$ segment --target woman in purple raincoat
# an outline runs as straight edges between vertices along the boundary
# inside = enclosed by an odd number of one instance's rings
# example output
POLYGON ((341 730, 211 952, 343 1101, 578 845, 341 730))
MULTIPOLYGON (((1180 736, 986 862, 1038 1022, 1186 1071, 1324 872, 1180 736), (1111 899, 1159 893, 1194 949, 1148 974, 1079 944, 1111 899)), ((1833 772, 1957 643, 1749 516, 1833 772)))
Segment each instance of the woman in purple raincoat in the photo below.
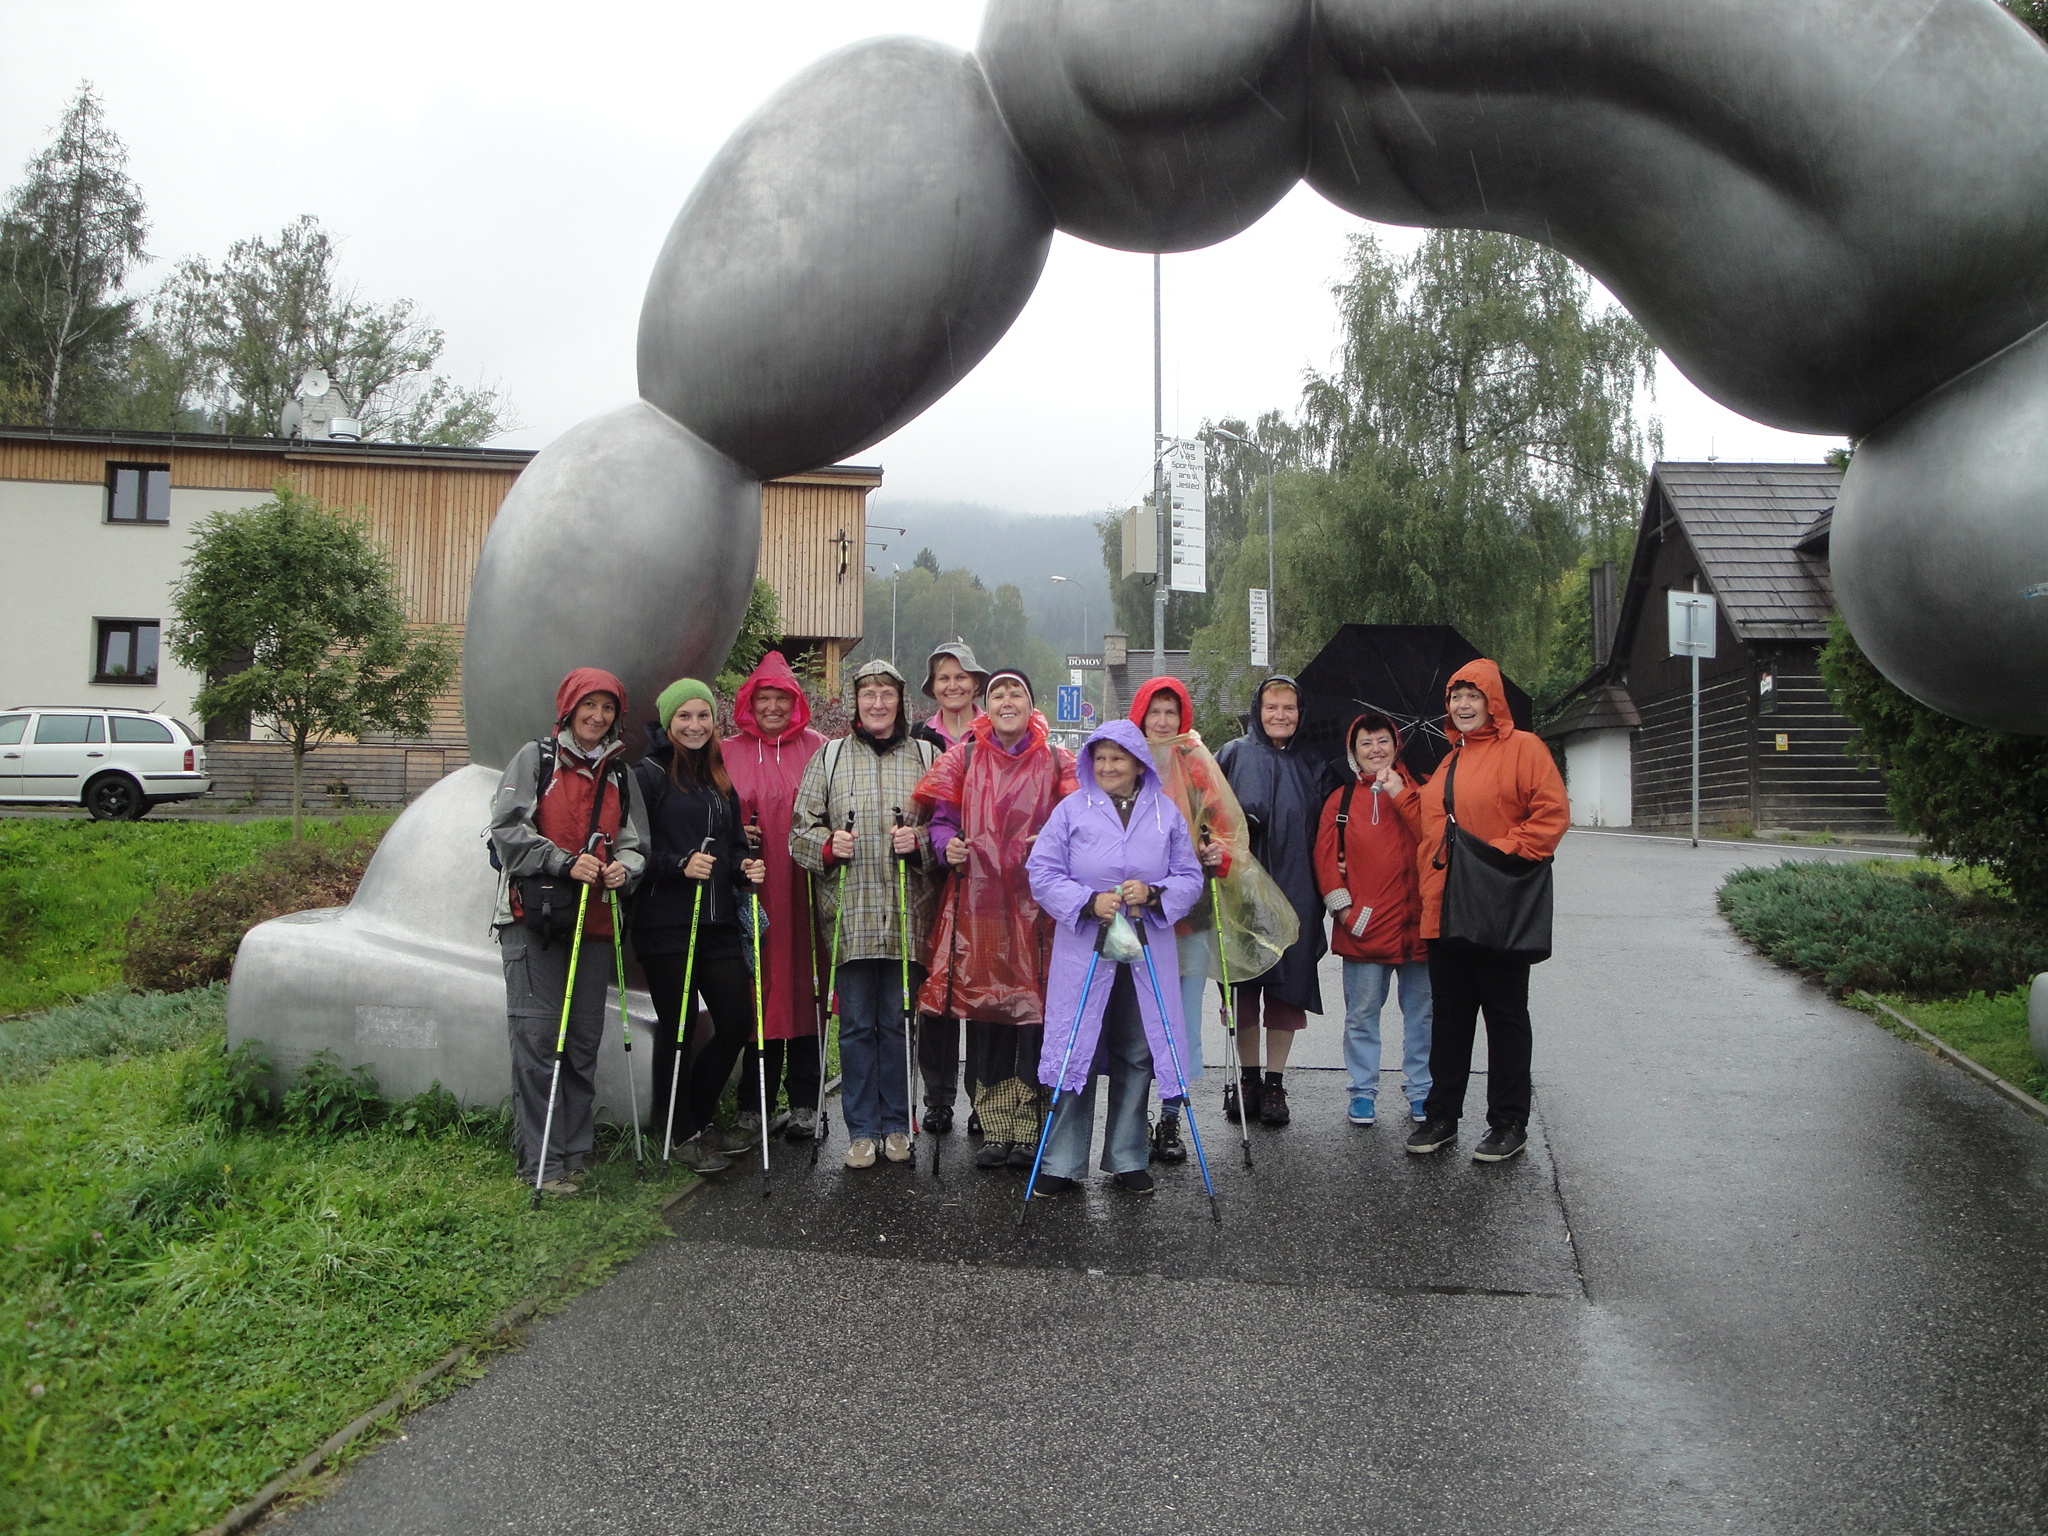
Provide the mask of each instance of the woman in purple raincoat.
POLYGON ((1128 720, 1116 720, 1093 733, 1079 758, 1079 789, 1057 805, 1027 859, 1032 895, 1056 926, 1038 1080, 1062 1088, 1035 1192, 1043 1196, 1074 1190, 1085 1170, 1093 1119, 1095 1075, 1109 1077, 1108 1122, 1101 1166, 1123 1189, 1142 1194, 1153 1191, 1146 1119, 1147 1075, 1157 1078, 1163 1102, 1181 1102, 1187 1094, 1165 1032, 1182 1039, 1174 923, 1188 913, 1203 891, 1203 876, 1182 815, 1163 793, 1141 730, 1128 720), (1105 957, 1089 972, 1102 928, 1121 909, 1146 927, 1159 988, 1155 993, 1143 956, 1121 965, 1105 957), (1158 1016, 1162 997, 1169 1016, 1158 1016))

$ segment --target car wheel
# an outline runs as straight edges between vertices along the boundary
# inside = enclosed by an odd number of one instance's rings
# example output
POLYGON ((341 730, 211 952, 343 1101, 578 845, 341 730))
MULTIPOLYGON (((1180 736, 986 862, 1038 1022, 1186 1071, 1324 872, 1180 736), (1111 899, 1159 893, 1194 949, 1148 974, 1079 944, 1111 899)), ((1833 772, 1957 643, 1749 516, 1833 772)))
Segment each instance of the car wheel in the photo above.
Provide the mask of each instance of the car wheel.
POLYGON ((93 820, 120 821, 137 819, 146 811, 147 803, 138 785, 131 779, 120 773, 110 773, 91 782, 85 791, 84 804, 93 820))

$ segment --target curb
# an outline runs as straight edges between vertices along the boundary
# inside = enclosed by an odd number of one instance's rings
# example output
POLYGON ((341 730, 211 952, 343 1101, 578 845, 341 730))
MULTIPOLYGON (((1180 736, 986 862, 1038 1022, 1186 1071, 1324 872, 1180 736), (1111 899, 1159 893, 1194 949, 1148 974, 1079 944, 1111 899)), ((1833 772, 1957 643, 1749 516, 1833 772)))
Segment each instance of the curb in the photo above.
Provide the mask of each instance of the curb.
POLYGON ((1860 988, 1856 995, 1907 1029, 1938 1057, 1959 1067, 2023 1111, 2048 1124, 2048 1105, 2015 1086, 1929 1032, 1913 1021, 1860 988))
MULTIPOLYGON (((393 1416, 402 1413, 408 1398, 462 1364, 484 1346, 499 1343, 533 1318, 537 1311, 569 1288, 587 1266, 588 1260, 578 1260, 548 1289, 517 1303, 488 1324, 480 1336, 456 1347, 434 1364, 407 1380, 392 1394, 362 1414, 213 1525, 205 1528, 199 1536, 233 1536, 251 1527, 334 1458, 393 1416)), ((653 1208, 664 1218, 706 1185, 702 1179, 694 1179, 653 1208)))

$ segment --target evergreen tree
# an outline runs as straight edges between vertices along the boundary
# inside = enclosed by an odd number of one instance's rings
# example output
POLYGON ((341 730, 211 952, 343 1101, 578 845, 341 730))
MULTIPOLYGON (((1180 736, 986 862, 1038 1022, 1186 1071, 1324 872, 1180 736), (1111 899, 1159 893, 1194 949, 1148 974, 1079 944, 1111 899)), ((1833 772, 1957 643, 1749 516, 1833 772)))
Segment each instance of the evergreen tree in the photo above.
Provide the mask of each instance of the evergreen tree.
POLYGON ((127 174, 127 148, 107 125, 98 99, 86 83, 65 113, 50 144, 31 160, 0 221, 0 411, 11 418, 26 414, 48 426, 80 424, 92 416, 122 376, 134 321, 134 302, 120 295, 130 266, 144 258, 145 208, 140 190, 127 174))

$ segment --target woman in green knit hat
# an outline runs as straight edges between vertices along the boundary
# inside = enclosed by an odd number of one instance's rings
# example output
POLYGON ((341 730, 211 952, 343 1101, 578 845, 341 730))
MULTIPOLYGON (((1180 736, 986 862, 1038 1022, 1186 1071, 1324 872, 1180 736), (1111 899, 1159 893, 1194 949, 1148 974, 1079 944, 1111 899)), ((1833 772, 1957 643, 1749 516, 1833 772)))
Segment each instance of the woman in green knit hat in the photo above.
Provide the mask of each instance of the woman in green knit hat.
POLYGON ((719 750, 715 694, 696 679, 680 679, 663 690, 657 701, 658 721, 648 723, 649 752, 635 768, 650 827, 647 871, 633 909, 633 941, 659 1021, 653 1055, 655 1130, 665 1143, 676 1142, 675 1158, 702 1174, 730 1167, 726 1154, 751 1144, 710 1124, 717 1102, 752 1028, 751 979, 745 949, 746 894, 765 880, 765 867, 747 845, 740 804, 719 750), (666 1123, 676 1071, 679 1025, 688 1012, 673 1125, 666 1123), (711 1020, 711 1038, 698 1047, 704 1016, 695 1005, 700 998, 711 1020), (696 921, 694 963, 690 955, 693 915, 696 921), (692 997, 683 997, 686 970, 692 997))

